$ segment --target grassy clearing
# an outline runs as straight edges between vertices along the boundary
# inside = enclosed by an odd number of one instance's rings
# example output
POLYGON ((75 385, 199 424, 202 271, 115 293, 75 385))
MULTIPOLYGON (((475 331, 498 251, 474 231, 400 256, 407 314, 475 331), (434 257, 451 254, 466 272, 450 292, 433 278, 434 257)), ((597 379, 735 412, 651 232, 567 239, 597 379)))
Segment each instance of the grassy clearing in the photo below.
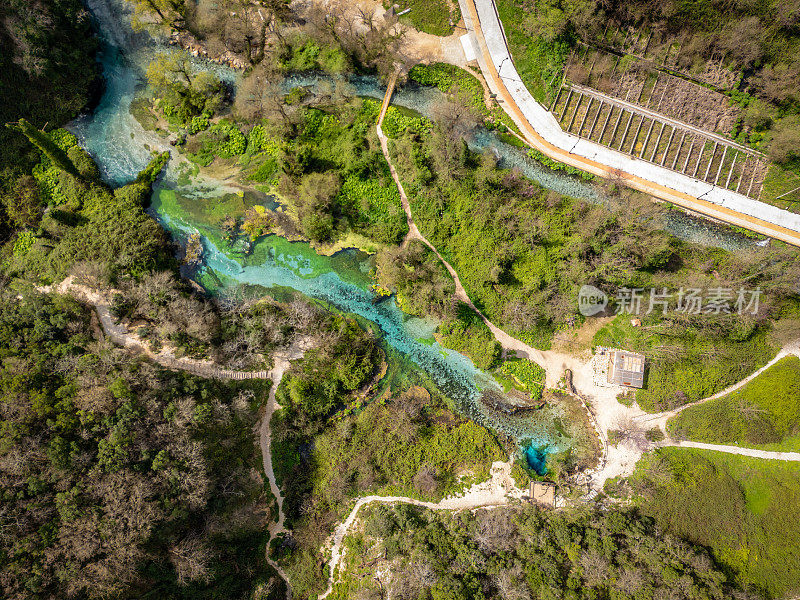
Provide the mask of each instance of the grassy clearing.
POLYGON ((653 412, 669 409, 706 397, 722 390, 747 376, 768 362, 776 352, 768 343, 766 333, 758 330, 741 337, 737 331, 715 331, 713 315, 702 315, 703 320, 687 321, 677 318, 655 318, 654 314, 644 318, 642 327, 632 327, 629 315, 620 315, 595 335, 593 344, 609 347, 616 347, 643 353, 648 359, 645 389, 637 390, 636 399, 642 409, 653 412))
POLYGON ((401 22, 407 24, 420 31, 438 36, 450 36, 454 31, 454 25, 460 21, 461 17, 460 10, 456 1, 451 2, 447 0, 400 0, 397 4, 400 12, 410 8, 410 12, 400 18, 401 22))
POLYGON ((800 555, 797 541, 800 536, 800 521, 796 518, 800 504, 800 467, 795 463, 764 460, 713 452, 666 448, 644 457, 631 479, 641 511, 655 519, 658 525, 667 531, 709 548, 717 561, 744 587, 750 587, 768 597, 776 598, 796 594, 800 589, 800 555))
POLYGON ((672 435, 679 438, 712 443, 735 443, 750 446, 769 445, 770 449, 795 450, 800 448, 800 359, 794 356, 783 359, 742 388, 725 397, 687 409, 671 420, 669 427, 672 435))
POLYGON ((800 161, 781 166, 775 164, 771 165, 764 180, 760 200, 791 212, 800 213, 800 161))

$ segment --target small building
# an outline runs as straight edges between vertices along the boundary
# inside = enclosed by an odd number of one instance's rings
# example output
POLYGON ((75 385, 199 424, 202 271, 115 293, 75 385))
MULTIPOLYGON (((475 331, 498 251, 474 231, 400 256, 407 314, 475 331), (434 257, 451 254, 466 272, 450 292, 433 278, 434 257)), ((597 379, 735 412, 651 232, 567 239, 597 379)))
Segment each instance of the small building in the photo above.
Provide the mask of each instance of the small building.
POLYGON ((553 482, 531 481, 529 491, 529 501, 552 508, 555 507, 555 494, 556 486, 553 482))
POLYGON ((637 388, 642 388, 644 384, 645 362, 645 357, 641 354, 620 350, 614 350, 609 353, 607 372, 607 380, 609 384, 622 385, 637 388))

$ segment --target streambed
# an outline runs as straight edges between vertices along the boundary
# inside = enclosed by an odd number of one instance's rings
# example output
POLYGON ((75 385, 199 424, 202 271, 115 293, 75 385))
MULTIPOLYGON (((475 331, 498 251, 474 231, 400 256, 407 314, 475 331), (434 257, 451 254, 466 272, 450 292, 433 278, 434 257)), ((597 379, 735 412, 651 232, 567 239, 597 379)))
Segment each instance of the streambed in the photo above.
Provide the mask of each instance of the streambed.
MULTIPOLYGON (((187 161, 174 153, 163 179, 155 187, 151 211, 161 224, 178 239, 195 232, 201 233, 207 267, 195 278, 212 294, 226 287, 241 285, 290 288, 373 322, 385 343, 411 365, 424 371, 451 400, 462 414, 514 438, 522 450, 526 450, 530 465, 543 472, 547 453, 567 451, 574 442, 556 425, 565 414, 558 405, 508 416, 489 410, 479 400, 482 390, 492 388, 502 394, 498 384, 459 353, 443 348, 433 338, 434 324, 404 315, 392 300, 375 304, 369 288, 372 257, 355 249, 344 250, 329 257, 318 254, 305 242, 291 242, 272 234, 257 241, 247 254, 229 249, 213 215, 236 204, 239 211, 258 204, 274 209, 274 200, 265 194, 242 193, 240 188, 230 182, 205 176, 187 177, 187 161)), ((88 5, 99 25, 103 49, 101 59, 107 88, 97 108, 68 126, 98 163, 104 179, 115 186, 128 182, 149 162, 152 150, 172 150, 168 143, 153 132, 145 131, 129 111, 136 89, 143 84, 142 71, 155 54, 172 50, 146 35, 133 33, 127 23, 126 9, 120 0, 88 0, 88 5)), ((467 140, 473 150, 493 149, 503 166, 516 166, 527 176, 555 192, 594 202, 601 201, 595 188, 569 176, 548 169, 529 159, 521 149, 505 143, 494 133, 479 129, 467 140)), ((397 93, 393 102, 427 115, 442 95, 437 89, 408 86, 397 93)), ((384 91, 375 77, 354 77, 350 82, 358 95, 381 99, 384 91)), ((321 75, 287 77, 286 88, 301 86, 313 88, 321 81, 321 75)), ((208 66, 233 86, 239 75, 227 68, 212 65, 208 66)), ((740 242, 731 238, 718 245, 740 242)))

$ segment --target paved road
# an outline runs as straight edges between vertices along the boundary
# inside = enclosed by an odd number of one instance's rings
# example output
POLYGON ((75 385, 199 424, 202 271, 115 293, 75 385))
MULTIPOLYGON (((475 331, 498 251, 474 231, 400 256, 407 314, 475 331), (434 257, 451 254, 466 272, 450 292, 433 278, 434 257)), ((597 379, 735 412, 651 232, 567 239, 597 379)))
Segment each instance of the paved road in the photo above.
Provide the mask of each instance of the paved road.
POLYGON ((515 69, 493 0, 459 0, 467 29, 472 33, 480 67, 488 84, 496 94, 504 109, 520 128, 530 145, 553 159, 602 177, 621 178, 629 186, 666 201, 713 218, 800 246, 800 216, 751 199, 731 191, 635 158, 565 132, 560 127, 554 116, 534 100, 515 69))

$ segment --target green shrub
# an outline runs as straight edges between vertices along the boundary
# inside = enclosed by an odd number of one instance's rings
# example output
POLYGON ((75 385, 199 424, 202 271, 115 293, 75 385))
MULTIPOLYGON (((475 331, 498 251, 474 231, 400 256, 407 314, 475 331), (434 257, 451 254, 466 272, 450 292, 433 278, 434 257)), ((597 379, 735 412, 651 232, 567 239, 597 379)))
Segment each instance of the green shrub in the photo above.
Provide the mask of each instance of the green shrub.
POLYGON ((529 149, 528 154, 531 158, 553 170, 562 171, 568 174, 577 176, 586 181, 593 181, 596 177, 592 174, 574 167, 552 159, 539 151, 534 149, 529 149))
POLYGON ((346 53, 339 48, 327 47, 322 49, 317 58, 317 62, 320 68, 327 73, 335 75, 340 75, 350 71, 350 61, 346 53))
POLYGON ((83 177, 90 180, 100 180, 100 173, 97 165, 87 152, 78 145, 73 145, 67 149, 67 156, 76 168, 79 174, 83 177))
POLYGON ((396 138, 405 133, 421 133, 429 131, 433 124, 427 118, 420 116, 419 117, 413 116, 395 106, 390 106, 385 115, 382 128, 388 138, 396 138))
POLYGON ((350 62, 346 53, 340 48, 332 46, 322 46, 315 40, 299 35, 290 41, 287 47, 288 52, 283 58, 283 67, 289 72, 300 72, 320 70, 337 75, 344 73, 350 69, 350 62))
POLYGON ((659 427, 656 427, 649 429, 645 432, 645 438, 651 442, 658 442, 662 441, 665 437, 663 431, 659 427))
POLYGON ((17 237, 14 243, 13 252, 14 256, 23 256, 28 253, 37 238, 34 233, 28 230, 25 230, 18 233, 17 237))
POLYGON ((456 88, 467 95, 471 106, 483 106, 483 88, 480 81, 460 67, 444 63, 434 63, 432 64, 417 64, 409 71, 409 79, 423 85, 436 87, 441 91, 446 93, 453 92, 456 88))
POLYGON ((256 125, 248 132, 247 139, 247 150, 248 154, 256 154, 260 152, 266 152, 269 156, 276 157, 279 153, 282 145, 282 141, 269 135, 263 125, 256 125))
POLYGON ((273 178, 278 171, 277 161, 271 158, 267 158, 248 174, 248 178, 256 182, 263 183, 267 183, 271 182, 273 178))
POLYGON ((190 156, 192 160, 203 166, 208 166, 216 157, 226 159, 243 154, 247 148, 247 139, 231 120, 223 119, 198 135, 199 150, 190 156))
POLYGON ((352 174, 343 183, 337 200, 346 212, 350 214, 354 229, 382 243, 399 243, 408 231, 405 214, 402 208, 398 189, 392 180, 384 181, 373 178, 366 180, 352 174))
POLYGON ((487 370, 496 365, 500 357, 502 348, 486 325, 476 313, 464 303, 460 303, 457 312, 458 318, 441 323, 437 331, 441 342, 444 346, 466 354, 479 369, 487 370))
POLYGON ((210 126, 210 122, 208 116, 204 114, 201 115, 193 116, 190 121, 188 126, 188 130, 190 134, 195 134, 201 131, 207 130, 210 126))
POLYGON ((526 390, 534 401, 538 401, 541 397, 545 386, 545 378, 546 374, 544 369, 536 363, 526 359, 505 360, 500 368, 500 372, 504 375, 512 379, 526 390))

